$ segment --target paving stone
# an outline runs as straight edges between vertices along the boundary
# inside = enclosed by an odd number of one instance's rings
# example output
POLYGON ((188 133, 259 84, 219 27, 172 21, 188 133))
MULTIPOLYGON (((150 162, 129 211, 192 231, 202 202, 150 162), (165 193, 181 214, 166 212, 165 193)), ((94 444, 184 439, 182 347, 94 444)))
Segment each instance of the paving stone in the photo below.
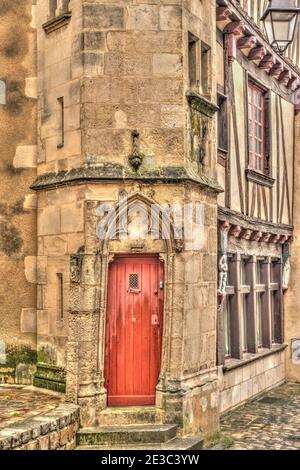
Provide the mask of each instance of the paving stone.
POLYGON ((243 406, 225 414, 221 418, 221 429, 224 435, 234 440, 234 446, 229 450, 300 450, 300 384, 286 384, 274 389, 255 400, 247 403, 243 406))
POLYGON ((59 396, 47 394, 40 391, 36 391, 29 388, 0 386, 0 430, 16 424, 21 423, 26 419, 37 417, 42 414, 55 409, 62 400, 59 396))

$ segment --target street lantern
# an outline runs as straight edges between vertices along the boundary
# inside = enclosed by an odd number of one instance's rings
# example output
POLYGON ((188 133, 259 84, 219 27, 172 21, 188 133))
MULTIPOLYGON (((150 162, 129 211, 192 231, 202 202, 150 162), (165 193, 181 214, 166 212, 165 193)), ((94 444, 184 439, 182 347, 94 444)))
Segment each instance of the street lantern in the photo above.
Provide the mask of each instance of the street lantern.
POLYGON ((269 0, 269 4, 261 19, 264 23, 265 30, 270 44, 276 51, 281 54, 284 53, 293 40, 296 32, 297 21, 300 9, 295 6, 295 0, 269 0))

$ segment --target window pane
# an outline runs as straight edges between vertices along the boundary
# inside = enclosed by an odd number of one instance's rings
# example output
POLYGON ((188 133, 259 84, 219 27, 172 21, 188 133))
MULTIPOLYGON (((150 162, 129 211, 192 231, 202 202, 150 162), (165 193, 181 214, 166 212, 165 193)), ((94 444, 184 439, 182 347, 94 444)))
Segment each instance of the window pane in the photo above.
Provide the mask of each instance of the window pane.
POLYGON ((262 261, 258 260, 256 263, 256 284, 260 285, 261 283, 262 285, 262 261))
POLYGON ((274 345, 275 341, 275 298, 276 292, 271 292, 271 319, 272 325, 271 323, 272 333, 272 342, 274 345))
POLYGON ((240 282, 242 286, 248 285, 246 283, 246 260, 244 259, 242 259, 240 265, 240 282))
POLYGON ((247 335, 247 302, 246 295, 242 295, 241 306, 241 314, 240 318, 241 330, 241 344, 243 352, 247 352, 248 350, 247 335))
POLYGON ((262 172, 264 171, 264 165, 263 161, 264 157, 264 145, 263 141, 264 137, 263 123, 264 121, 263 110, 264 96, 264 92, 260 90, 250 83, 249 84, 248 94, 249 98, 249 150, 250 154, 249 163, 255 170, 262 172), (254 152, 256 155, 253 157, 251 154, 254 152), (255 157, 262 157, 260 159, 255 157))
POLYGON ((271 265, 271 282, 273 283, 277 283, 279 282, 278 275, 279 267, 277 262, 275 261, 273 261, 271 265))
POLYGON ((257 293, 257 297, 256 316, 256 327, 257 343, 258 347, 262 347, 262 295, 261 293, 257 293))
POLYGON ((231 351, 230 330, 230 299, 228 296, 224 305, 224 351, 225 357, 230 357, 231 355, 231 351))

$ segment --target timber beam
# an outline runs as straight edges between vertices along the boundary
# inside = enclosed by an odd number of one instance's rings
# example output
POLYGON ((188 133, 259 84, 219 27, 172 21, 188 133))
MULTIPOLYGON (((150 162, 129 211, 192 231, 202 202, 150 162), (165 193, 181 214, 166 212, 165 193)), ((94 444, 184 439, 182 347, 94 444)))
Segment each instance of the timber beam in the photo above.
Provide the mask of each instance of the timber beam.
POLYGON ((228 36, 228 61, 229 63, 236 59, 237 50, 240 50, 244 56, 255 63, 259 68, 263 70, 282 85, 292 92, 296 90, 297 77, 300 77, 300 73, 296 66, 289 62, 286 58, 279 55, 269 44, 263 32, 246 13, 239 4, 228 0, 217 0, 216 16, 218 29, 228 36))

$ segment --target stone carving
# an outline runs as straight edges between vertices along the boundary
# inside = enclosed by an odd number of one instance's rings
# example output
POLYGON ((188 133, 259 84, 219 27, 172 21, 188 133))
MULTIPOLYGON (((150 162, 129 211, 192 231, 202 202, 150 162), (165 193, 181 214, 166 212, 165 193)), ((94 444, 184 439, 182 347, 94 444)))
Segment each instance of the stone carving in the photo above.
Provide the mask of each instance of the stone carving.
POLYGON ((80 254, 74 254, 76 255, 71 255, 70 260, 70 278, 71 282, 76 283, 80 283, 81 277, 82 256, 81 254, 80 254))
POLYGON ((292 363, 295 365, 300 365, 300 339, 296 339, 292 340, 292 363))
POLYGON ((228 234, 230 226, 228 222, 223 222, 219 228, 218 248, 219 254, 219 260, 218 269, 219 273, 218 286, 218 295, 221 299, 221 304, 226 297, 226 289, 228 277, 228 269, 227 254, 228 238, 228 234))
POLYGON ((184 240, 182 239, 174 239, 174 242, 175 250, 177 253, 181 253, 183 251, 184 247, 184 240))
POLYGON ((290 274, 291 271, 290 258, 288 257, 284 265, 283 269, 282 286, 284 291, 286 291, 287 290, 289 286, 290 274))
POLYGON ((228 272, 227 255, 225 254, 223 255, 222 255, 219 261, 219 274, 218 291, 218 295, 223 296, 221 297, 226 296, 226 288, 227 284, 228 272))
POLYGON ((142 153, 140 152, 138 143, 139 139, 139 133, 137 130, 133 130, 135 131, 132 131, 132 154, 128 156, 129 162, 129 163, 133 169, 133 170, 137 172, 142 164, 144 157, 142 153))

